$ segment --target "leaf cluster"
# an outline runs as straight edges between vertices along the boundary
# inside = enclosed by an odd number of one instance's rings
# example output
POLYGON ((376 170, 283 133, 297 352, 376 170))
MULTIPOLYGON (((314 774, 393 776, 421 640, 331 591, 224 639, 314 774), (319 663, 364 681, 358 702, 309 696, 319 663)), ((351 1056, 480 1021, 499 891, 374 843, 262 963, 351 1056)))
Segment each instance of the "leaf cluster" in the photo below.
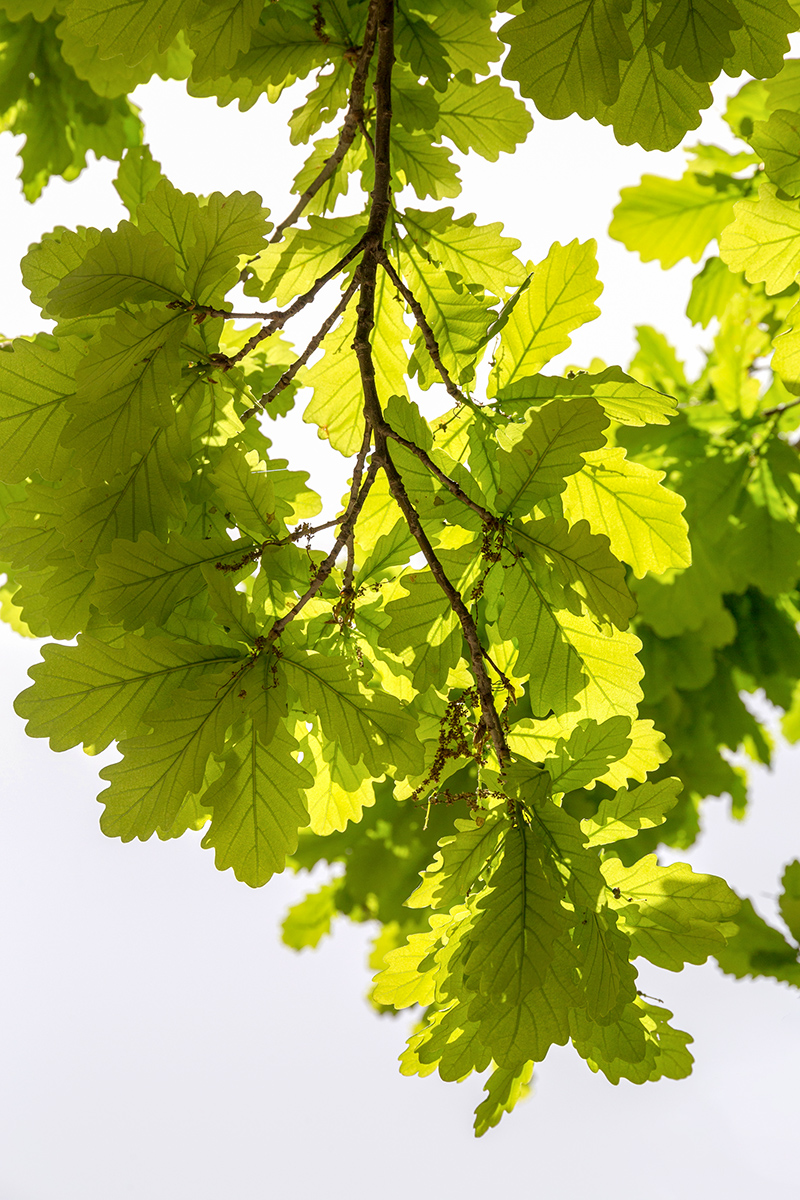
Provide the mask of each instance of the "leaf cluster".
MULTIPOLYGON (((781 59, 798 16, 781 0, 766 5, 662 3, 652 18, 644 4, 511 5, 497 34, 496 10, 483 2, 286 0, 276 3, 121 0, 12 0, 0 74, 8 127, 27 134, 22 178, 32 198, 52 174, 76 175, 88 149, 120 159, 116 187, 129 215, 113 230, 56 228, 25 256, 22 277, 52 331, 18 339, 0 352, 0 560, 6 573, 2 614, 22 633, 50 639, 16 710, 54 749, 119 747, 120 759, 102 770, 103 832, 126 841, 200 832, 218 867, 256 888, 283 869, 332 864, 330 879, 288 914, 283 937, 296 948, 317 944, 337 916, 376 921, 374 1003, 381 1011, 419 1005, 425 1012, 402 1057, 402 1071, 454 1080, 489 1071, 475 1131, 483 1134, 527 1092, 534 1064, 568 1039, 593 1071, 639 1083, 689 1073, 688 1037, 637 987, 636 959, 670 971, 714 957, 736 975, 772 971, 795 983, 790 946, 718 879, 656 861, 658 842, 691 843, 701 798, 729 791, 741 813, 746 785, 723 751, 741 746, 766 762, 770 742, 738 694, 760 688, 797 724, 798 508, 794 247, 791 70, 781 59), (540 263, 522 263, 517 240, 446 203, 461 191, 451 148, 493 160, 522 142, 533 124, 526 106, 491 68, 500 68, 547 117, 576 113, 613 125, 618 139, 666 149, 697 124, 719 71, 776 78, 747 85, 728 117, 751 147, 735 155, 698 146, 683 181, 647 180, 624 194, 612 231, 646 258, 699 260, 714 236, 722 247, 694 282, 689 316, 720 326, 704 373, 691 383, 664 338, 645 328, 629 371, 597 361, 586 370, 544 371, 579 327, 600 315, 595 242, 555 243, 540 263), (155 74, 186 79, 190 93, 246 107, 314 74, 289 131, 310 153, 294 184, 294 208, 277 224, 257 194, 180 192, 152 158, 126 93, 155 74), (347 491, 337 511, 325 514, 306 474, 273 453, 268 430, 303 397, 303 417, 348 465, 347 491), (296 348, 285 333, 310 306, 321 314, 316 334, 296 348), (753 376, 762 360, 772 363, 768 389, 753 376)), ((789 867, 782 912, 796 937, 798 886, 789 867)))

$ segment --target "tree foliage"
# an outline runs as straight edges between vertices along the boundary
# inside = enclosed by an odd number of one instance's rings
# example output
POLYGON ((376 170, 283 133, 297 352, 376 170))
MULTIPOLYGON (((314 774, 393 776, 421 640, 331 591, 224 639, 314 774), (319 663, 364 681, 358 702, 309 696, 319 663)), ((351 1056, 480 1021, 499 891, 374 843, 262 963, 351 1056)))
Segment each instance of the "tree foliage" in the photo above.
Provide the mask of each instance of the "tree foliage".
MULTIPOLYGON (((200 831, 218 866, 255 888, 283 869, 331 864, 330 880, 289 913, 283 935, 290 946, 316 945, 338 916, 376 923, 373 1002, 379 1010, 421 1007, 400 1070, 452 1080, 488 1071, 475 1131, 483 1134, 527 1091, 534 1064, 569 1039, 591 1070, 640 1083, 690 1072, 689 1038, 640 987, 635 959, 672 971, 713 957, 732 975, 765 974, 800 985, 796 947, 719 879, 658 862, 658 845, 690 846, 704 797, 730 794, 735 816, 745 813, 747 778, 728 751, 769 762, 771 738, 740 696, 759 689, 783 712, 786 737, 800 737, 800 476, 794 432, 800 425, 797 261, 800 250, 800 63, 783 59, 800 18, 786 0, 623 4, 414 0, 246 0, 7 0, 1 5, 0 104, 5 127, 23 135, 21 183, 32 200, 55 173, 74 179, 90 151, 120 160, 116 186, 129 214, 115 230, 56 228, 23 259, 23 279, 53 331, 18 339, 0 355, 3 614, 20 632, 50 639, 16 710, 55 749, 119 745, 121 760, 103 769, 103 832, 126 841, 200 831), (729 103, 727 118, 741 151, 696 145, 683 180, 648 177, 624 191, 610 230, 645 260, 697 262, 719 240, 694 282, 687 312, 698 325, 718 328, 703 372, 692 381, 661 333, 644 327, 629 371, 601 362, 559 376, 544 369, 600 311, 595 243, 554 244, 541 263, 523 263, 501 226, 453 209, 461 187, 451 147, 492 160, 523 142, 533 125, 526 98, 547 118, 575 114, 611 125, 620 142, 667 150, 698 125, 721 72, 756 76, 729 103), (245 108, 309 78, 307 97, 290 119, 291 141, 311 145, 289 215, 275 223, 258 194, 183 194, 150 156, 129 91, 154 75, 187 80, 188 92, 245 108), (272 455, 269 428, 305 396, 305 418, 350 465, 349 489, 338 512, 324 515, 307 473, 272 455), (318 332, 297 350, 283 333, 309 304, 321 310, 318 332)), ((780 912, 792 938, 800 938, 800 866, 787 866, 780 912)))

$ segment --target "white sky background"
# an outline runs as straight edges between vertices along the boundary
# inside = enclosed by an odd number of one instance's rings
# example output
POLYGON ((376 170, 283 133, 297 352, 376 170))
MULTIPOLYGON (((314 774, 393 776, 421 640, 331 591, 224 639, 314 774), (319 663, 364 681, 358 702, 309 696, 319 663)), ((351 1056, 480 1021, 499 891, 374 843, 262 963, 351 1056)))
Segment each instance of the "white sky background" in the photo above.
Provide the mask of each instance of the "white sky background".
MULTIPOLYGON (((612 1087, 567 1049, 554 1049, 536 1073, 535 1095, 477 1143, 471 1135, 471 1111, 482 1094, 479 1080, 459 1085, 401 1077, 396 1069, 409 1021, 378 1017, 364 1004, 366 931, 343 924, 318 950, 294 954, 279 942, 278 923, 287 906, 305 893, 305 880, 284 875, 257 892, 221 873, 189 834, 177 842, 122 843, 102 837, 97 824, 98 762, 75 750, 56 757, 43 741, 28 739, 10 708, 38 648, 3 629, 0 719, 5 748, 0 849, 0 1200, 255 1200, 289 1192, 296 1197, 476 1200, 505 1187, 541 1200, 693 1197, 775 1195, 796 1180, 797 1081, 800 1069, 797 992, 767 981, 737 983, 710 966, 673 974, 642 964, 640 987, 663 1000, 695 1040, 696 1072, 688 1081, 612 1087)), ((475 158, 466 168, 457 213, 476 211, 481 222, 502 220, 527 257, 541 260, 554 240, 598 238, 603 316, 579 331, 562 362, 585 363, 594 355, 625 365, 633 351, 632 326, 649 322, 663 329, 696 367, 701 336, 682 316, 694 267, 685 263, 668 273, 640 261, 604 235, 620 190, 645 172, 680 175, 684 158, 617 146, 609 130, 575 119, 555 124, 539 118, 526 146, 494 165, 475 158)), ((179 84, 154 83, 138 92, 152 151, 176 186, 197 192, 257 190, 279 220, 291 206, 288 187, 303 152, 289 146, 284 122, 296 99, 242 113, 186 97, 179 84)), ((799 755, 784 749, 773 774, 755 773, 751 813, 743 824, 731 823, 724 802, 707 802, 704 834, 688 857, 696 869, 721 873, 771 916, 783 864, 800 853, 800 812, 795 798, 799 755)), ((12 138, 0 138, 0 211, 2 218, 0 328, 7 336, 41 327, 19 279, 18 263, 27 246, 56 224, 112 226, 125 214, 111 185, 114 164, 95 164, 74 184, 53 183, 34 207, 19 197, 12 138)), ((281 446, 328 496, 340 495, 347 469, 310 428, 295 422, 281 446)), ((711 111, 698 138, 723 137, 717 110, 711 111)))

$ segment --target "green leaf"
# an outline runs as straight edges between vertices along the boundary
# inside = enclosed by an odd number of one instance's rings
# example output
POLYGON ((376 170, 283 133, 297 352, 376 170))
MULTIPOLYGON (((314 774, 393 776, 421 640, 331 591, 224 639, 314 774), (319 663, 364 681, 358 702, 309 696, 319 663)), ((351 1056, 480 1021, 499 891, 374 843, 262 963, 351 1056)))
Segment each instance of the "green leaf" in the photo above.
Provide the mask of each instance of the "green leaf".
POLYGON ((644 781, 649 773, 656 770, 669 759, 669 749, 664 743, 664 734, 655 728, 652 720, 634 720, 630 731, 631 747, 624 757, 614 764, 602 778, 602 782, 613 788, 621 787, 629 780, 644 781))
POLYGON ((637 971, 629 961, 629 942, 617 928, 614 914, 604 908, 598 912, 589 910, 577 928, 577 941, 583 960, 578 970, 585 993, 587 1016, 607 1027, 616 1025, 627 1002, 634 1000, 637 991, 636 986, 637 971))
POLYGON ((15 604, 22 609, 23 618, 37 638, 51 636, 60 640, 71 640, 85 627, 90 615, 91 605, 90 596, 95 574, 92 569, 82 568, 74 555, 65 549, 51 555, 45 569, 34 574, 26 574, 14 596, 15 604))
POLYGON ((407 660, 411 669, 413 685, 417 691, 424 691, 431 687, 445 688, 449 669, 457 665, 462 653, 463 636, 460 624, 440 586, 429 571, 404 575, 400 582, 406 593, 386 604, 384 611, 391 622, 381 633, 379 642, 394 654, 407 660))
POLYGON ((395 697, 384 692, 362 689, 342 659, 292 650, 283 654, 282 667, 288 682, 298 696, 302 709, 318 720, 326 737, 338 740, 347 760, 355 766, 362 757, 367 767, 377 778, 389 764, 401 775, 421 771, 423 759, 422 748, 416 737, 416 720, 395 697))
POLYGON ((319 277, 335 266, 358 241, 365 231, 365 221, 362 216, 330 217, 312 216, 308 218, 309 229, 287 229, 279 243, 270 246, 247 266, 252 275, 245 285, 246 293, 268 300, 274 297, 277 304, 283 306, 310 289, 319 277))
POLYGON ((716 238, 733 219, 735 201, 740 193, 717 185, 716 179, 697 175, 690 170, 678 181, 645 174, 637 187, 623 188, 608 234, 620 241, 630 250, 638 252, 643 262, 658 260, 665 270, 686 256, 694 263, 700 260, 709 242, 716 238))
POLYGON ((777 187, 767 181, 760 185, 757 199, 742 199, 735 206, 735 220, 723 231, 720 241, 720 255, 731 271, 742 272, 750 283, 764 282, 768 294, 778 293, 795 281, 797 273, 797 261, 800 250, 800 205, 796 200, 779 198, 777 187))
POLYGON ((208 304, 214 298, 222 299, 227 291, 237 283, 239 278, 238 264, 241 255, 251 257, 264 247, 271 224, 266 219, 269 210, 262 209, 261 198, 254 192, 243 194, 238 191, 226 196, 215 191, 193 217, 193 240, 187 252, 185 283, 186 289, 198 304, 208 304))
POLYGON ((479 899, 476 920, 469 939, 465 965, 465 983, 471 990, 484 995, 496 996, 511 1004, 519 1004, 528 992, 544 984, 555 952, 555 945, 570 923, 569 915, 562 905, 560 891, 554 888, 545 866, 544 847, 529 828, 523 826, 509 831, 504 842, 502 858, 492 876, 489 893, 479 899))
POLYGON ((502 226, 500 222, 484 226, 476 226, 474 213, 456 219, 452 208, 448 207, 431 212, 412 209, 404 210, 401 220, 410 237, 441 267, 460 276, 465 282, 478 284, 496 296, 503 296, 507 288, 520 286, 525 278, 524 267, 514 255, 520 244, 517 239, 501 236, 502 226))
POLYGON ((781 915, 794 940, 800 943, 800 861, 794 860, 788 864, 784 871, 781 882, 784 889, 779 901, 781 915))
POLYGON ((259 645, 259 636, 255 617, 249 605, 247 596, 242 592, 237 590, 231 578, 206 563, 201 569, 208 592, 208 603, 214 614, 216 622, 233 641, 241 644, 254 653, 259 645))
POLYGON ((680 65, 670 70, 659 51, 651 46, 647 37, 649 10, 643 5, 631 5, 625 18, 633 50, 632 57, 621 65, 619 93, 613 101, 599 103, 594 115, 601 124, 613 126, 615 137, 623 146, 638 142, 646 150, 670 150, 681 141, 688 130, 700 125, 700 110, 711 106, 712 95, 707 83, 692 79, 680 65))
MULTIPOLYGON (((468 382, 474 375, 474 366, 492 319, 486 302, 474 294, 449 271, 428 266, 414 246, 406 242, 401 245, 400 264, 404 275, 434 334, 443 364, 460 382, 468 382)), ((440 379, 431 362, 419 329, 415 329, 410 339, 417 348, 412 363, 412 370, 416 370, 424 387, 440 379)))
POLYGON ((282 926, 282 941, 296 951, 307 947, 315 948, 323 937, 330 934, 332 922, 337 914, 336 899, 341 886, 338 882, 323 885, 319 890, 308 895, 300 902, 289 909, 282 926))
POLYGON ((519 649, 514 671, 521 676, 529 675, 528 692, 533 713, 544 716, 551 710, 560 714, 573 706, 573 700, 585 685, 582 658, 564 634, 561 622, 561 615, 547 599, 526 561, 520 558, 511 571, 500 578, 493 572, 489 582, 502 591, 505 601, 498 623, 501 637, 515 639, 519 649))
POLYGON ((544 760, 544 765, 551 777, 554 793, 564 793, 586 786, 606 773, 609 765, 620 760, 631 746, 629 735, 631 728, 630 720, 624 716, 617 716, 600 723, 586 719, 581 720, 569 737, 559 739, 552 754, 544 760))
POLYGON ((498 484, 495 505, 504 516, 527 515, 540 502, 565 490, 567 479, 583 469, 586 455, 606 444, 603 432, 608 422, 597 402, 591 397, 572 400, 556 400, 540 409, 532 411, 524 428, 509 426, 498 431, 499 449, 496 454, 498 484))
POLYGON ((429 196, 436 201, 457 196, 462 191, 456 164, 452 162, 450 150, 440 145, 431 144, 429 136, 411 133, 401 127, 395 127, 392 137, 392 167, 401 187, 411 186, 420 200, 429 196))
POLYGON ((564 512, 572 522, 585 518, 594 532, 606 534, 616 557, 630 564, 636 576, 642 578, 649 570, 658 573, 672 567, 687 567, 691 560, 686 522, 681 514, 685 504, 683 498, 661 486, 664 474, 629 460, 621 448, 609 448, 585 455, 586 464, 580 472, 569 477, 564 498, 564 512))
POLYGON ((564 606, 578 612, 586 609, 600 623, 610 621, 621 629, 625 629, 636 610, 636 604, 625 582, 625 568, 609 551, 607 538, 590 533, 587 522, 580 522, 571 528, 562 518, 556 521, 546 518, 540 521, 514 525, 512 534, 515 547, 533 563, 538 559, 543 564, 542 587, 549 586, 552 593, 558 595, 564 606), (549 582, 544 574, 550 574, 549 582))
POLYGON ((630 937, 632 957, 643 956, 655 965, 678 972, 686 962, 701 963, 723 946, 724 938, 719 925, 737 914, 740 901, 722 880, 713 876, 695 874, 687 864, 677 863, 667 867, 659 867, 655 855, 648 855, 629 868, 614 858, 605 859, 601 866, 608 888, 620 890, 609 901, 609 906, 617 910, 620 928, 630 937))
POLYGON ((233 66, 239 54, 249 50, 254 31, 258 28, 263 6, 261 0, 216 0, 212 3, 202 1, 195 9, 194 22, 189 38, 189 43, 195 55, 192 71, 193 78, 199 82, 224 75, 229 68, 233 66))
POLYGON ((29 670, 35 685, 22 692, 14 705, 19 716, 28 721, 27 734, 33 737, 49 737, 52 750, 61 751, 82 742, 97 752, 122 735, 134 736, 145 732, 148 727, 143 718, 148 709, 164 707, 172 689, 183 687, 210 672, 217 672, 227 659, 235 662, 241 652, 225 646, 205 646, 163 638, 145 638, 128 634, 120 644, 111 645, 84 633, 75 646, 47 645, 42 648, 43 661, 29 670))
POLYGON ((188 317, 158 309, 134 317, 120 311, 114 324, 104 327, 99 339, 76 368, 76 394, 66 402, 72 418, 62 437, 63 445, 73 450, 74 462, 81 470, 87 486, 113 479, 115 472, 128 472, 134 456, 145 454, 157 429, 172 426, 176 417, 170 395, 178 390, 180 381, 179 344, 188 324, 188 317))
POLYGON ((75 393, 75 370, 81 358, 80 343, 62 339, 57 346, 44 339, 33 342, 21 339, 14 342, 13 353, 0 353, 0 472, 7 483, 18 482, 37 472, 46 480, 58 481, 63 477, 69 461, 69 454, 60 441, 70 415, 66 403, 75 393))
POLYGON ((414 73, 397 65, 393 74, 393 114, 401 126, 410 133, 435 130, 439 114, 439 103, 433 91, 420 82, 414 73))
POLYGON ((115 189, 128 210, 131 217, 135 218, 138 207, 146 197, 164 178, 159 163, 154 160, 148 145, 127 150, 121 162, 114 185, 115 189))
POLYGON ((450 82, 444 95, 439 102, 438 132, 449 138, 462 153, 474 150, 490 161, 497 161, 500 152, 513 153, 517 145, 523 142, 534 125, 523 103, 516 98, 511 90, 502 86, 496 77, 492 76, 477 83, 466 83, 456 78, 450 82))
POLYGON ((650 47, 663 46, 664 65, 669 69, 682 67, 690 77, 700 82, 715 79, 722 68, 724 60, 733 56, 734 46, 730 36, 733 31, 741 28, 744 22, 736 7, 727 0, 664 0, 648 28, 645 40, 650 47))
POLYGON ((158 537, 166 537, 169 531, 184 524, 186 517, 183 488, 192 475, 187 460, 189 450, 188 427, 192 414, 182 413, 177 424, 168 430, 156 432, 141 457, 126 474, 116 475, 110 484, 88 489, 80 489, 63 498, 61 525, 66 544, 71 547, 78 562, 84 566, 91 566, 99 555, 110 550, 115 539, 122 538, 133 542, 144 530, 158 537))
POLYGON ((519 1101, 525 1099, 530 1093, 534 1063, 525 1061, 518 1067, 511 1069, 495 1067, 483 1087, 488 1096, 476 1107, 474 1127, 476 1137, 480 1137, 491 1128, 498 1124, 504 1113, 510 1113, 519 1101))
POLYGON ((308 825, 309 819, 303 791, 313 783, 312 775, 296 762, 297 742, 280 723, 269 741, 263 740, 255 724, 226 756, 224 771, 203 796, 204 804, 212 809, 212 819, 202 842, 202 847, 215 849, 215 865, 221 870, 232 868, 236 878, 253 887, 263 886, 275 873, 283 870, 287 856, 295 850, 298 842, 298 830, 308 825))
POLYGON ((174 251, 155 232, 143 233, 128 221, 122 221, 115 232, 103 231, 97 243, 88 250, 80 265, 63 278, 49 295, 48 308, 57 315, 67 317, 98 313, 117 306, 124 301, 139 304, 152 300, 171 301, 182 297, 182 288, 177 275, 174 251))
POLYGON ((431 928, 421 933, 411 933, 404 944, 392 950, 385 956, 383 969, 374 978, 375 985, 372 995, 373 1002, 400 1010, 415 1004, 430 1005, 435 1000, 436 964, 425 969, 423 963, 430 963, 430 956, 452 924, 453 918, 450 913, 445 915, 433 915, 430 920, 431 928))
POLYGON ((679 1079, 691 1073, 693 1059, 686 1047, 692 1040, 689 1035, 668 1026, 673 1013, 658 1006, 649 1004, 638 996, 623 1012, 618 1022, 601 1026, 577 1011, 572 1014, 573 1045, 593 1072, 602 1071, 615 1086, 623 1078, 639 1084, 664 1077, 679 1079))
POLYGON ((691 294, 686 310, 686 314, 692 322, 706 328, 712 319, 722 317, 726 310, 729 302, 744 286, 743 277, 730 271, 723 261, 717 257, 711 257, 706 262, 702 270, 693 280, 691 294))
POLYGON ((592 619, 584 615, 578 616, 566 611, 560 611, 558 619, 562 634, 580 659, 586 680, 585 688, 576 698, 584 714, 600 721, 617 714, 635 717, 642 695, 639 683, 644 672, 636 656, 641 649, 641 641, 630 631, 600 630, 592 619))
POLYGON ((434 29, 421 17, 416 17, 402 9, 397 14, 395 30, 396 44, 396 51, 400 60, 408 64, 415 75, 427 78, 434 89, 440 92, 444 90, 448 75, 448 71, 443 45, 434 29))
POLYGON ((69 8, 67 24, 70 29, 89 45, 98 45, 104 59, 120 54, 126 63, 136 65, 147 53, 166 50, 173 41, 180 29, 190 25, 198 4, 197 0, 99 0, 78 0, 69 8))
POLYGON ((649 388, 612 366, 597 374, 578 372, 565 377, 537 375, 517 381, 498 390, 497 401, 503 412, 519 417, 527 412, 529 406, 539 407, 546 401, 559 397, 593 397, 601 406, 609 419, 625 425, 667 424, 669 417, 676 413, 676 402, 672 397, 649 388))
POLYGON ((571 344, 569 334, 585 322, 595 319, 601 313, 594 303, 603 287, 597 280, 596 244, 593 239, 581 244, 576 239, 565 247, 555 242, 546 259, 535 268, 532 281, 510 314, 503 328, 494 376, 496 389, 502 388, 522 377, 536 372, 552 358, 571 344))
POLYGON ((575 977, 576 953, 561 941, 542 986, 526 990, 519 1002, 487 996, 476 996, 469 1008, 469 1016, 478 1026, 481 1041, 489 1048, 492 1058, 500 1065, 512 1070, 522 1060, 542 1061, 553 1044, 564 1045, 569 1038, 570 1010, 581 1001, 575 977))
POLYGON ((194 540, 175 533, 166 545, 145 531, 135 542, 118 539, 109 554, 102 556, 98 566, 97 581, 92 598, 100 610, 130 629, 138 629, 147 619, 157 625, 161 624, 178 604, 201 591, 205 585, 200 567, 205 564, 214 566, 220 561, 228 567, 243 559, 255 547, 251 538, 243 538, 235 541, 225 538, 194 540))
POLYGON ((209 677, 193 689, 172 692, 169 707, 147 714, 152 731, 120 743, 123 760, 101 770, 101 775, 110 785, 99 797, 105 808, 100 827, 109 836, 117 836, 127 842, 135 837, 145 841, 159 828, 167 830, 175 820, 186 796, 198 794, 204 787, 209 758, 222 752, 228 731, 240 714, 243 704, 238 698, 244 675, 234 670, 209 677))
POLYGON ((798 22, 796 10, 785 0, 735 0, 743 25, 732 32, 731 37, 735 50, 732 62, 726 62, 724 70, 730 75, 735 75, 743 71, 759 79, 772 77, 780 71, 784 57, 791 47, 787 35, 797 30, 798 22))
POLYGON ((498 818, 497 811, 487 813, 483 812, 468 820, 456 819, 456 834, 440 839, 434 861, 421 874, 422 882, 406 902, 411 909, 427 907, 449 909, 462 900, 474 887, 477 881, 493 862, 500 841, 504 834, 503 824, 498 818))
POLYGON ((363 440, 363 401, 358 364, 353 355, 348 353, 354 339, 357 319, 355 306, 351 306, 336 327, 325 338, 323 356, 313 366, 302 370, 302 384, 314 389, 314 395, 304 411, 303 421, 319 425, 320 437, 328 438, 333 448, 346 457, 356 454, 363 440))
POLYGON ((185 275, 187 263, 187 251, 193 240, 193 221, 200 208, 199 198, 190 193, 183 193, 173 186, 168 179, 163 178, 147 194, 136 212, 136 224, 143 234, 157 234, 174 250, 179 272, 185 275))
MULTIPOLYGON (((30 293, 33 303, 40 307, 44 317, 57 316, 47 308, 48 296, 58 282, 82 262, 88 249, 99 244, 101 232, 95 229, 67 230, 59 226, 50 233, 45 235, 40 243, 31 246, 21 263, 23 282, 30 293)), ((90 325, 94 331, 96 327, 93 320, 90 325)))
POLYGON ((257 449, 246 453, 235 445, 228 444, 209 477, 232 519, 238 527, 242 536, 248 536, 255 540, 265 540, 276 535, 276 500, 274 488, 265 464, 261 463, 257 449))
POLYGON ((642 829, 653 828, 663 823, 667 813, 676 803, 682 787, 681 781, 672 777, 653 783, 646 782, 632 791, 621 787, 614 797, 602 800, 594 817, 583 819, 581 827, 588 840, 587 845, 598 846, 633 837, 642 829))
POLYGON ((314 834, 325 837, 335 831, 343 832, 349 822, 359 822, 362 818, 363 810, 375 805, 375 794, 372 775, 366 774, 361 766, 353 766, 347 759, 337 742, 321 742, 309 733, 304 742, 313 752, 312 757, 316 773, 314 781, 306 796, 310 817, 310 827, 314 834))
MULTIPOLYGON (((768 120, 770 112, 782 109, 795 112, 800 110, 800 60, 793 58, 784 62, 780 71, 772 78, 760 85, 763 95, 763 104, 760 110, 753 103, 753 123, 750 132, 755 128, 755 119, 768 120)), ((740 98, 744 92, 739 92, 740 98)))
POLYGON ((800 196, 800 168, 797 163, 800 158, 800 113, 779 109, 771 114, 767 122, 755 122, 750 141, 764 163, 766 174, 781 190, 791 196, 800 196))
POLYGON ((633 49, 620 6, 608 0, 579 0, 566 6, 555 0, 543 0, 502 27, 501 34, 511 48, 502 70, 505 76, 518 81, 522 94, 531 97, 541 113, 551 119, 561 119, 574 112, 587 119, 595 115, 598 103, 613 104, 620 91, 620 61, 632 58, 633 49))
POLYGON ((572 903, 579 908, 593 912, 597 911, 604 888, 603 878, 599 870, 599 858, 594 852, 586 850, 578 821, 549 797, 549 780, 546 773, 542 773, 547 781, 547 791, 543 792, 536 773, 530 771, 527 764, 516 762, 510 773, 510 786, 517 790, 551 857, 551 868, 560 878, 572 903), (517 781, 528 773, 533 779, 532 795, 525 795, 529 788, 517 781))
POLYGON ((483 13, 477 10, 475 5, 460 5, 445 3, 440 6, 443 10, 433 23, 433 28, 442 45, 451 70, 455 74, 466 71, 473 75, 488 75, 491 64, 502 57, 503 47, 483 13))
POLYGON ((433 1011, 422 1031, 408 1039, 408 1048, 400 1058, 402 1074, 414 1074, 427 1075, 436 1067, 440 1077, 446 1082, 464 1080, 474 1071, 481 1072, 489 1067, 492 1055, 479 1038, 479 1026, 468 1018, 465 1004, 459 1003, 442 1010, 433 1011))
MULTIPOLYGON (((346 457, 354 455, 362 444, 364 427, 362 386, 357 361, 351 351, 357 323, 356 305, 352 304, 345 313, 341 321, 325 338, 323 357, 309 369, 303 369, 301 374, 302 384, 314 388, 314 396, 303 414, 303 421, 319 425, 320 436, 329 439, 333 447, 346 457)), ((409 335, 403 320, 401 305, 387 276, 381 271, 376 286, 376 328, 373 338, 376 381, 380 393, 387 395, 405 393, 404 376, 408 364, 402 340, 409 335)))
POLYGON ((790 945, 782 934, 768 924, 754 909, 750 899, 744 899, 733 923, 727 926, 725 932, 727 944, 714 950, 714 956, 723 971, 738 978, 749 976, 754 978, 762 976, 774 978, 800 988, 800 964, 797 947, 790 945))

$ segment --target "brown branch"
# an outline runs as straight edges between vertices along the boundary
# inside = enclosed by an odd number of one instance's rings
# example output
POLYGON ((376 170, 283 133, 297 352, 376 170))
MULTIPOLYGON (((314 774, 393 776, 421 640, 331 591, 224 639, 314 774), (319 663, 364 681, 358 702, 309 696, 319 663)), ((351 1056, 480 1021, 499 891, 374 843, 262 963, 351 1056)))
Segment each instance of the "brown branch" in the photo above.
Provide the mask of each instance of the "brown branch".
POLYGON ((464 504, 479 516, 481 520, 492 527, 497 527, 500 519, 474 500, 451 478, 437 465, 423 449, 394 431, 384 419, 375 427, 375 432, 400 444, 422 462, 453 496, 464 504))
POLYGON ((368 428, 382 424, 383 416, 376 386, 370 337, 374 324, 376 278, 379 252, 382 248, 391 202, 391 169, 390 158, 392 113, 391 80, 394 57, 394 0, 375 0, 378 32, 378 54, 374 87, 376 99, 375 138, 375 172, 368 227, 365 237, 364 256, 356 276, 360 289, 357 326, 353 347, 358 361, 364 396, 364 414, 368 428))
POLYGON ((274 622, 267 636, 268 644, 274 643, 286 627, 319 591, 330 575, 341 551, 348 543, 361 510, 377 474, 379 464, 373 458, 362 485, 349 506, 341 525, 341 530, 329 553, 317 569, 314 577, 308 589, 282 618, 274 622))
POLYGON ((173 302, 167 305, 168 308, 182 308, 189 315, 194 315, 195 323, 199 323, 207 317, 230 319, 251 319, 268 320, 276 314, 261 311, 253 312, 240 312, 223 310, 204 305, 180 304, 173 302))
POLYGON ((338 525, 344 517, 339 516, 338 517, 313 527, 307 522, 302 522, 292 533, 281 539, 270 540, 263 543, 263 546, 283 546, 307 538, 312 538, 318 533, 338 525))
POLYGON ((341 594, 345 609, 349 618, 352 614, 355 591, 353 586, 355 566, 355 555, 354 538, 352 530, 346 542, 347 559, 343 575, 341 594))
POLYGON ((350 103, 341 129, 336 147, 318 174, 302 194, 291 213, 278 225, 269 240, 273 244, 280 240, 285 229, 295 223, 312 199, 334 173, 348 152, 363 118, 364 96, 368 72, 375 45, 377 26, 377 0, 372 0, 368 11, 363 43, 357 59, 350 91, 350 103))
POLYGON ((442 361, 439 346, 433 331, 426 318, 421 305, 394 268, 385 251, 382 247, 378 254, 378 261, 410 308, 416 322, 422 333, 426 349, 448 392, 456 402, 474 408, 478 407, 456 384, 442 361))
POLYGON ((346 512, 347 514, 355 503, 359 492, 365 462, 371 443, 371 435, 369 427, 365 426, 364 434, 362 440, 362 444, 358 453, 354 466, 349 499, 346 512))
POLYGON ((391 494, 404 516, 409 529, 423 554, 434 578, 446 596, 451 608, 458 618, 468 648, 483 721, 501 767, 508 757, 509 750, 504 731, 494 703, 492 687, 484 662, 485 652, 481 644, 476 625, 458 590, 450 581, 425 532, 418 514, 409 498, 399 472, 389 456, 388 448, 384 440, 373 458, 373 463, 377 459, 385 471, 391 494))
POLYGON ((391 201, 391 78, 394 59, 393 32, 394 0, 378 0, 378 57, 376 71, 375 180, 364 254, 357 276, 361 288, 354 348, 359 364, 364 396, 364 410, 367 428, 374 432, 376 447, 371 466, 380 465, 385 471, 390 490, 441 589, 459 620, 468 646, 483 720, 501 766, 509 754, 504 732, 494 704, 491 684, 484 661, 484 655, 475 623, 460 594, 448 578, 422 526, 419 516, 409 498, 400 474, 390 456, 381 405, 377 390, 370 337, 374 323, 374 297, 378 263, 385 259, 383 245, 391 201))
POLYGON ((338 319, 344 312, 358 287, 358 282, 354 279, 345 291, 336 307, 329 315, 298 358, 290 365, 270 391, 261 396, 257 403, 242 414, 240 419, 244 422, 274 400, 291 382, 297 373, 319 346, 338 319))

